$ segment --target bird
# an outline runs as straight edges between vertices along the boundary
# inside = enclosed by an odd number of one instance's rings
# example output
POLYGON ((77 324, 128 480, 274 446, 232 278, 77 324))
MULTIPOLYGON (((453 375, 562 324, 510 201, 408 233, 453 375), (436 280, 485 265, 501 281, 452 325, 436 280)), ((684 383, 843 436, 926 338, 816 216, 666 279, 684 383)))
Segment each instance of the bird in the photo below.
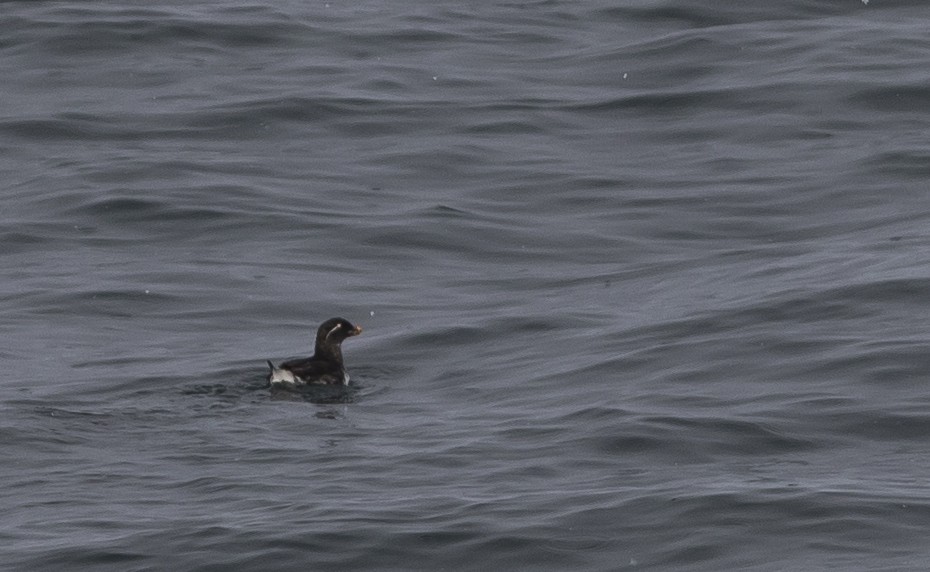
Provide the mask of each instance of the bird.
POLYGON ((343 341, 362 332, 362 328, 343 318, 336 317, 327 320, 319 326, 316 337, 313 357, 293 359, 276 366, 269 360, 267 362, 270 368, 268 380, 271 385, 304 385, 311 384, 348 385, 349 377, 344 367, 341 345, 343 341))

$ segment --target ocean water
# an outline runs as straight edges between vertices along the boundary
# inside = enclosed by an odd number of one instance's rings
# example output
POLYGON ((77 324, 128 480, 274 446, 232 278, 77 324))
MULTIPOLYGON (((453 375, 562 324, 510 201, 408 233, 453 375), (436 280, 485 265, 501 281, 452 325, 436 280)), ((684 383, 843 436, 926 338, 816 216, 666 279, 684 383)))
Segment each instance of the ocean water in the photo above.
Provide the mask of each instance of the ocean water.
POLYGON ((11 570, 924 570, 930 561, 930 336, 926 326, 930 293, 929 16, 922 2, 870 0, 708 3, 692 1, 319 2, 220 0, 196 3, 3 2, 0 9, 0 333, 0 484, 0 568, 11 570), (343 346, 352 385, 342 390, 280 394, 267 388, 265 361, 309 354, 318 323, 342 315, 366 330, 343 346))

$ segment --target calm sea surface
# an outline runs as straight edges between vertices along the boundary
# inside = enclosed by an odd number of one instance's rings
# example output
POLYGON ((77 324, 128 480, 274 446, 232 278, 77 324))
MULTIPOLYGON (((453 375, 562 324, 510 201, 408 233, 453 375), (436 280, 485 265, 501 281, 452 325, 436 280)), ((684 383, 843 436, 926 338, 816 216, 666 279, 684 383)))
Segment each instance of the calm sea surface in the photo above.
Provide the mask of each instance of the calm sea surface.
POLYGON ((472 2, 175 0, 164 2, 3 2, 0 6, 0 262, 0 569, 33 571, 410 570, 925 570, 930 562, 930 12, 917 0, 858 0, 710 3, 693 0, 472 2), (344 390, 280 395, 267 388, 265 360, 308 355, 317 324, 341 315, 366 329, 343 347, 353 384, 344 390))

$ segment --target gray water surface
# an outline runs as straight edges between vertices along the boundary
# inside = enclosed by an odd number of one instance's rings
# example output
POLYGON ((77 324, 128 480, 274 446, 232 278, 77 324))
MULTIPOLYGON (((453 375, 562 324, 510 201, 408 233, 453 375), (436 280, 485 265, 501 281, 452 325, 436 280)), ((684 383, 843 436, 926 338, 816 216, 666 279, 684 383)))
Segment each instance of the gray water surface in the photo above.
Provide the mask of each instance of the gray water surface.
POLYGON ((6 373, 0 387, 0 565, 11 570, 918 570, 926 568, 930 494, 927 304, 930 299, 928 16, 918 2, 749 1, 726 7, 691 1, 585 2, 219 2, 202 3, 5 2, 0 13, 0 270, 0 357, 6 373), (353 385, 333 393, 272 394, 265 382, 266 361, 308 354, 318 323, 342 315, 366 329, 343 347, 353 385))

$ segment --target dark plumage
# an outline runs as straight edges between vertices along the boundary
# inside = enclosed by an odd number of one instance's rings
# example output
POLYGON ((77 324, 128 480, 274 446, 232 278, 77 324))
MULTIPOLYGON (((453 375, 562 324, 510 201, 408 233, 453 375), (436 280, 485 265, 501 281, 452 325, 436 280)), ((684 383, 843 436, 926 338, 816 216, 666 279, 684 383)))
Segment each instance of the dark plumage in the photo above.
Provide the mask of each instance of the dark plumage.
POLYGON ((348 384, 350 378, 345 372, 340 344, 347 338, 361 333, 362 328, 354 325, 343 318, 332 318, 322 323, 318 330, 316 337, 314 355, 309 358, 301 358, 287 361, 276 367, 272 362, 267 361, 271 370, 268 379, 271 384, 293 384, 297 385, 310 384, 348 384))

